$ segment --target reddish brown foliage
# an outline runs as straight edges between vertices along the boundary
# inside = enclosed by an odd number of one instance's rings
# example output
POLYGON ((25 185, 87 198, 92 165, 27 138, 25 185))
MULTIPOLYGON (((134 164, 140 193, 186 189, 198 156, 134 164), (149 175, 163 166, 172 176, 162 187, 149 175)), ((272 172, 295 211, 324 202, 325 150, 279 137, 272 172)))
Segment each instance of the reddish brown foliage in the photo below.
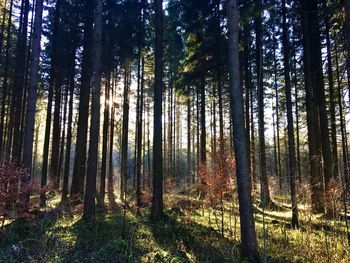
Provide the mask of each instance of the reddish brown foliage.
POLYGON ((232 195, 234 189, 235 167, 235 163, 234 158, 230 157, 224 152, 219 151, 215 153, 210 153, 211 158, 212 162, 210 166, 201 164, 198 171, 199 179, 199 183, 198 188, 204 195, 208 200, 212 206, 214 206, 222 203, 223 200, 226 195, 232 195))

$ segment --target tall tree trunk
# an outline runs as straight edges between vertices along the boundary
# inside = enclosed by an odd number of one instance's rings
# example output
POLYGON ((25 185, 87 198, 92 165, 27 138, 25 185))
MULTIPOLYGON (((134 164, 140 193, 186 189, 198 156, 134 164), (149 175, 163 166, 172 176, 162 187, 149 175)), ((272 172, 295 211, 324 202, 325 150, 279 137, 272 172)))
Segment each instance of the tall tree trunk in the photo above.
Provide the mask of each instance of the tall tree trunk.
POLYGON ((263 73, 263 61, 262 38, 262 30, 261 5, 261 0, 256 1, 256 5, 258 12, 258 14, 255 19, 256 45, 256 58, 257 74, 258 96, 258 103, 259 137, 260 159, 260 174, 261 182, 260 180, 261 188, 261 204, 264 206, 270 206, 271 202, 269 188, 267 173, 265 137, 264 108, 264 96, 263 73))
POLYGON ((71 58, 70 65, 70 74, 69 93, 68 116, 67 138, 66 147, 64 166, 64 172, 63 179, 62 192, 61 203, 64 203, 63 204, 67 202, 68 188, 69 179, 70 167, 71 145, 72 141, 72 132, 73 110, 73 101, 75 82, 75 48, 72 48, 71 58))
POLYGON ((9 69, 10 63, 10 58, 11 38, 11 34, 12 16, 13 4, 13 0, 11 0, 10 4, 9 15, 7 23, 6 36, 5 58, 5 59, 2 88, 2 103, 1 107, 0 126, 0 157, 2 158, 3 157, 8 158, 11 156, 4 156, 4 151, 3 153, 4 148, 3 141, 4 143, 5 117, 5 111, 8 98, 8 90, 7 92, 8 84, 9 69))
MULTIPOLYGON (((25 126, 25 135, 23 151, 23 164, 27 171, 26 176, 23 180, 25 183, 29 182, 31 178, 31 174, 33 146, 36 107, 37 91, 38 76, 40 55, 40 48, 41 36, 42 22, 43 4, 43 0, 37 0, 36 3, 35 12, 34 29, 32 43, 32 48, 30 68, 30 74, 28 92, 28 97, 26 113, 25 126)), ((29 192, 24 201, 27 203, 29 202, 29 192)))
POLYGON ((101 73, 102 34, 102 0, 96 0, 94 23, 95 27, 93 32, 94 50, 94 66, 92 90, 91 116, 89 146, 88 159, 84 205, 83 217, 85 221, 92 222, 95 218, 95 206, 96 186, 98 150, 100 119, 100 95, 101 73))
POLYGON ((56 77, 57 76, 55 84, 54 108, 53 119, 52 143, 51 156, 50 173, 52 185, 53 188, 58 190, 60 181, 58 168, 59 164, 60 140, 61 142, 61 125, 60 121, 61 117, 60 114, 61 108, 62 86, 60 73, 57 73, 56 77))
POLYGON ((342 146, 342 154, 344 181, 347 188, 349 185, 349 165, 347 145, 347 138, 346 127, 344 117, 343 102, 342 98, 343 98, 341 82, 340 72, 339 65, 339 61, 338 48, 337 41, 335 41, 335 55, 336 71, 337 87, 338 102, 340 121, 341 138, 342 146))
POLYGON ((192 173, 192 166, 191 145, 191 99, 189 96, 187 99, 187 184, 194 184, 194 177, 193 179, 191 175, 192 173))
POLYGON ((85 14, 84 29, 83 52, 82 64, 81 81, 79 102, 77 134, 75 157, 74 162, 73 175, 71 189, 71 195, 79 195, 83 193, 86 167, 87 138, 89 110, 88 112, 91 86, 92 68, 93 63, 92 58, 93 32, 93 21, 94 19, 93 14, 94 6, 93 8, 94 0, 85 0, 84 4, 85 6, 84 12, 85 14))
POLYGON ((154 94, 154 122, 153 129, 154 127, 153 138, 153 193, 151 214, 152 220, 159 220, 163 215, 163 172, 162 141, 162 106, 163 74, 164 76, 163 67, 163 13, 162 0, 155 0, 155 71, 154 94))
MULTIPOLYGON (((46 115, 46 119, 45 132, 43 153, 42 170, 41 184, 41 188, 44 188, 47 184, 48 161, 49 159, 49 150, 51 127, 52 111, 52 107, 54 91, 54 84, 56 79, 57 65, 57 51, 58 47, 57 42, 58 38, 60 11, 60 5, 61 1, 57 0, 55 8, 53 30, 52 51, 51 55, 50 76, 49 85, 47 110, 46 115)), ((44 191, 40 195, 40 206, 42 207, 46 206, 46 195, 44 191)))
MULTIPOLYGON (((330 23, 328 15, 325 19, 325 33, 326 37, 327 57, 327 70, 329 90, 330 110, 331 127, 331 131, 332 163, 332 172, 333 178, 338 178, 338 160, 337 139, 336 116, 335 113, 335 103, 336 105, 335 98, 334 86, 333 75, 333 70, 331 50, 330 29, 330 23)), ((326 196, 329 191, 329 186, 328 189, 326 187, 326 196)))
POLYGON ((284 71, 285 87, 286 97, 287 119, 288 141, 289 172, 289 176, 291 193, 292 215, 292 227, 298 227, 298 209, 297 205, 296 182, 296 166, 295 145, 294 130, 293 115, 292 94, 291 90, 290 71, 290 56, 291 52, 290 47, 289 37, 288 33, 289 27, 287 23, 287 19, 286 0, 282 0, 282 15, 283 25, 282 23, 283 31, 282 35, 283 47, 283 57, 284 71))
POLYGON ((136 196, 138 208, 142 203, 141 194, 141 175, 142 153, 142 142, 143 134, 142 136, 143 118, 143 107, 144 85, 144 57, 142 57, 141 62, 141 66, 140 87, 140 104, 138 120, 137 119, 138 124, 137 128, 138 128, 137 134, 138 134, 137 148, 137 152, 136 179, 136 196))
MULTIPOLYGON (((243 39, 244 57, 243 61, 244 77, 245 90, 246 94, 245 99, 245 125, 247 141, 248 161, 249 175, 252 176, 252 158, 251 160, 252 153, 251 149, 250 122, 250 100, 251 100, 250 96, 252 87, 251 76, 250 63, 249 59, 250 55, 250 34, 249 19, 250 18, 246 17, 243 26, 243 39)), ((246 0, 244 8, 244 12, 245 16, 247 16, 248 5, 246 0)), ((252 182, 252 178, 250 178, 250 182, 252 182)))
POLYGON ((12 111, 13 121, 10 120, 12 124, 11 129, 13 128, 12 154, 12 160, 15 162, 21 162, 21 149, 19 144, 21 136, 20 131, 21 115, 23 114, 22 109, 22 101, 24 85, 25 75, 25 69, 27 37, 28 15, 30 7, 29 0, 24 0, 23 19, 20 28, 16 52, 14 77, 14 81, 13 88, 14 92, 12 98, 12 111))
POLYGON ((2 20, 1 24, 0 35, 0 64, 3 64, 1 63, 2 61, 2 53, 3 41, 5 28, 6 14, 7 10, 6 10, 8 2, 8 0, 5 0, 5 2, 3 8, 2 20))
POLYGON ((303 10, 302 17, 303 34, 304 56, 304 69, 305 79, 306 101, 307 116, 308 136, 309 149, 310 171, 311 198, 312 204, 312 211, 315 213, 324 212, 325 208, 324 203, 324 179, 322 173, 322 151, 320 126, 319 103, 319 98, 317 90, 323 88, 322 77, 322 64, 320 60, 320 41, 318 19, 318 13, 314 10, 318 10, 317 1, 315 0, 309 1, 302 1, 302 6, 303 10))
MULTIPOLYGON (((350 75, 350 0, 342 0, 345 12, 343 30, 343 34, 345 39, 345 43, 347 56, 346 58, 347 74, 350 75)), ((350 97, 350 92, 349 95, 350 97)))
POLYGON ((128 167, 128 143, 129 117, 129 113, 130 79, 130 65, 128 61, 125 67, 124 85, 123 118, 122 128, 121 163, 121 181, 120 188, 121 200, 125 201, 127 189, 128 167))
POLYGON ((205 79, 203 76, 200 82, 199 90, 200 94, 200 126, 201 130, 200 131, 200 163, 204 165, 206 165, 206 159, 207 161, 206 154, 206 119, 205 100, 205 79))
POLYGON ((115 117, 114 97, 114 85, 115 79, 114 81, 114 77, 112 74, 113 80, 111 90, 110 99, 111 107, 110 124, 109 153, 108 175, 108 190, 109 196, 114 197, 114 179, 113 160, 113 155, 114 137, 114 133, 115 121, 114 117, 115 117))
POLYGON ((278 89, 277 74, 278 74, 277 69, 276 48, 277 50, 276 42, 274 42, 274 49, 273 53, 274 59, 274 75, 275 95, 276 103, 275 107, 276 109, 276 127, 277 135, 276 133, 277 153, 277 171, 276 175, 279 182, 279 189, 282 190, 281 166, 281 156, 280 135, 280 113, 279 109, 280 105, 279 93, 278 89))
POLYGON ((258 259, 258 250, 254 223, 252 202, 250 194, 249 172, 248 163, 248 156, 246 138, 244 126, 243 98, 240 84, 239 63, 238 26, 238 10, 236 0, 228 0, 228 20, 229 62, 230 84, 230 93, 231 111, 233 123, 234 135, 234 146, 235 150, 237 181, 241 229, 241 248, 242 256, 246 257, 250 260, 255 261, 258 259))
POLYGON ((102 158, 101 167, 100 182, 99 197, 99 201, 102 206, 104 206, 105 196, 105 184, 106 180, 107 160, 107 149, 108 141, 109 119, 109 115, 110 115, 109 111, 111 103, 110 90, 110 74, 111 73, 107 72, 107 77, 105 87, 105 91, 104 112, 103 129, 102 150, 102 158))
POLYGON ((299 117, 299 107, 298 98, 299 100, 298 92, 299 94, 298 83, 297 71, 296 60, 296 51, 294 35, 293 36, 293 82, 295 93, 295 106, 296 126, 296 141, 297 161, 297 169, 299 185, 301 185, 302 181, 301 166, 301 162, 300 143, 300 138, 299 117))

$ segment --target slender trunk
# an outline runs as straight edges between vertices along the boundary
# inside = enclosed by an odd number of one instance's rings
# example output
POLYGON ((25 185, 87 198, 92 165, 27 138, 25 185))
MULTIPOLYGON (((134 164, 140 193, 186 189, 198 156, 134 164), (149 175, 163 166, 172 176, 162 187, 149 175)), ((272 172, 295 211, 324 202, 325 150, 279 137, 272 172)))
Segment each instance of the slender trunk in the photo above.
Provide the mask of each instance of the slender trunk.
MULTIPOLYGON (((298 82, 297 74, 296 57, 296 48, 294 44, 293 46, 294 49, 293 54, 293 82, 295 93, 295 106, 296 126, 296 138, 297 158, 297 169, 299 185, 301 185, 302 181, 301 168, 301 162, 300 143, 300 136, 299 117, 299 105, 298 100, 299 98, 298 93, 299 95, 298 82)), ((293 45, 295 41, 293 35, 293 45)))
POLYGON ((42 192, 40 196, 40 206, 42 207, 46 206, 46 195, 43 189, 47 184, 48 161, 49 159, 49 150, 51 127, 52 111, 52 107, 54 91, 54 85, 56 77, 57 65, 57 46, 58 32, 60 12, 60 0, 57 0, 55 8, 54 20, 53 31, 53 35, 52 46, 50 75, 48 96, 48 100, 46 116, 46 121, 44 143, 43 156, 42 167, 42 171, 41 184, 42 192))
POLYGON ((163 97, 162 93, 163 87, 163 74, 164 76, 163 67, 163 10, 162 6, 163 2, 162 0, 155 0, 155 71, 154 94, 154 122, 153 129, 154 127, 153 138, 153 193, 151 214, 152 220, 159 220, 163 215, 163 178, 162 137, 162 101, 163 97))
POLYGON ((194 184, 194 177, 193 179, 191 175, 192 173, 192 166, 191 149, 192 145, 191 147, 191 101, 190 96, 187 100, 187 183, 190 184, 190 183, 194 184))
POLYGON ((200 163, 204 165, 206 164, 206 120, 205 101, 205 80, 203 77, 200 82, 199 93, 200 91, 200 129, 201 127, 200 134, 200 163))
MULTIPOLYGON (((41 34, 42 24, 43 0, 36 0, 34 27, 31 58, 30 71, 29 85, 28 90, 28 97, 26 113, 25 126, 25 134, 23 152, 23 164, 27 171, 26 178, 24 178, 24 182, 29 182, 31 178, 32 157, 33 149, 33 144, 35 124, 36 103, 37 95, 37 91, 38 75, 39 67, 41 34)), ((25 202, 29 202, 29 193, 27 194, 25 202)))
POLYGON ((229 62, 230 84, 230 91, 231 113, 233 122, 234 136, 234 143, 237 172, 237 181, 241 227, 241 250, 242 256, 246 257, 250 260, 255 261, 258 259, 258 250, 254 223, 252 202, 250 194, 248 159, 246 136, 244 125, 243 98, 240 83, 239 64, 238 25, 238 10, 236 0, 228 0, 228 20, 229 62))
POLYGON ((319 99, 317 95, 316 89, 319 88, 320 81, 322 81, 322 70, 320 60, 320 47, 318 25, 318 13, 313 11, 318 9, 317 5, 317 1, 313 0, 307 2, 303 1, 303 11, 302 16, 303 34, 304 56, 304 69, 305 79, 306 101, 307 116, 308 136, 309 149, 310 171, 311 198, 312 204, 312 211, 315 213, 323 213, 325 209, 324 204, 324 184, 322 172, 322 150, 319 117, 319 99))
POLYGON ((114 97, 114 83, 115 81, 113 77, 113 79, 110 97, 111 110, 110 119, 110 129, 109 148, 109 155, 108 174, 108 191, 109 195, 114 197, 114 178, 113 159, 113 151, 114 141, 115 121, 114 117, 115 117, 114 97))
POLYGON ((56 78, 55 86, 54 107, 53 120, 52 143, 51 156, 50 173, 52 185, 53 188, 58 190, 60 181, 58 168, 59 164, 60 140, 61 142, 61 122, 60 124, 61 115, 60 117, 62 91, 61 76, 57 76, 61 73, 57 73, 56 78))
POLYGON ((129 127, 128 129, 129 123, 129 103, 130 89, 129 76, 130 66, 129 64, 125 66, 124 87, 124 91, 123 114, 122 133, 121 166, 121 182, 120 187, 121 200, 125 200, 127 189, 128 167, 128 133, 129 127))
POLYGON ((343 98, 340 74, 338 48, 337 41, 335 41, 335 56, 336 70, 337 88, 338 102, 340 121, 341 138, 342 146, 342 154, 344 181, 346 188, 348 188, 349 184, 349 168, 348 155, 347 138, 346 127, 344 117, 343 102, 342 98, 343 98))
POLYGON ((79 101, 77 134, 76 147, 73 171, 73 175, 71 189, 71 195, 81 195, 83 192, 86 167, 87 138, 88 124, 90 92, 91 88, 92 67, 93 63, 92 61, 93 29, 93 8, 94 0, 84 0, 85 11, 83 50, 81 81, 79 101))
POLYGON ((14 91, 12 98, 12 115, 13 117, 11 122, 10 129, 13 129, 12 154, 12 160, 15 162, 21 162, 21 155, 20 140, 21 136, 20 131, 21 115, 23 114, 22 105, 22 101, 24 85, 25 75, 25 69, 27 37, 28 15, 30 7, 29 0, 24 0, 23 18, 19 35, 18 39, 15 62, 14 81, 13 87, 14 91))
POLYGON ((3 64, 1 63, 2 61, 2 53, 3 41, 5 28, 6 14, 7 10, 6 10, 8 2, 8 0, 5 0, 4 6, 3 7, 3 11, 1 27, 0 32, 0 64, 3 64))
POLYGON ((289 27, 287 23, 287 19, 286 0, 282 0, 282 5, 283 31, 282 35, 283 45, 283 59, 284 71, 285 87, 286 97, 287 119, 288 140, 289 174, 291 194, 292 214, 292 227, 298 227, 298 209, 297 204, 296 183, 295 185, 296 177, 296 166, 295 145, 294 130, 293 115, 292 94, 291 90, 290 71, 290 48, 289 37, 288 33, 289 27))
POLYGON ((109 119, 109 115, 110 115, 109 111, 111 102, 110 91, 110 73, 107 73, 107 77, 105 87, 105 91, 104 112, 103 128, 102 151, 102 159, 101 166, 100 183, 99 196, 99 200, 102 206, 104 205, 105 197, 106 172, 107 168, 107 149, 108 141, 109 119))
POLYGON ((280 102, 278 89, 277 74, 277 68, 276 51, 277 47, 276 46, 277 43, 274 43, 275 47, 274 48, 274 80, 276 104, 275 106, 276 112, 276 127, 277 135, 276 133, 277 153, 277 173, 276 175, 278 179, 279 183, 279 189, 282 190, 282 186, 281 169, 281 155, 280 136, 280 114, 279 110, 280 102))
POLYGON ((143 117, 143 106, 144 86, 144 57, 142 57, 141 64, 140 95, 140 104, 138 123, 138 127, 137 135, 138 133, 137 152, 137 161, 136 188, 136 192, 137 206, 141 206, 142 202, 141 195, 141 174, 142 154, 142 131, 143 121, 142 123, 143 117))
POLYGON ((9 158, 9 156, 4 156, 3 150, 4 150, 3 141, 4 143, 5 117, 5 112, 8 98, 8 90, 7 92, 8 84, 9 68, 10 60, 11 38, 12 13, 13 7, 13 0, 11 0, 10 4, 9 15, 7 23, 6 36, 6 37, 5 60, 3 78, 2 91, 2 103, 1 107, 0 124, 0 156, 1 158, 6 157, 4 158, 9 158))
POLYGON ((261 192, 261 202, 262 206, 269 206, 271 203, 267 173, 265 141, 265 135, 264 104, 264 96, 263 73, 263 61, 262 38, 262 29, 261 6, 261 0, 258 0, 257 3, 258 14, 255 20, 256 44, 256 56, 257 74, 258 96, 258 117, 259 123, 258 127, 259 133, 260 162, 261 192))
POLYGON ((95 27, 93 32, 94 50, 94 66, 92 90, 91 116, 89 146, 88 159, 84 205, 83 217, 85 221, 92 222, 95 218, 95 207, 96 185, 97 166, 98 156, 98 149, 100 118, 100 95, 101 73, 102 34, 102 0, 96 0, 94 23, 95 27))
POLYGON ((64 167, 63 183, 62 188, 62 192, 61 203, 66 203, 67 199, 68 191, 69 176, 70 168, 71 144, 72 142, 72 132, 73 110, 73 101, 75 82, 75 51, 73 47, 74 52, 73 50, 71 54, 70 71, 71 75, 70 76, 69 97, 68 116, 67 139, 65 156, 64 167))
MULTIPOLYGON (((337 138, 337 130, 336 123, 335 106, 336 102, 335 101, 335 96, 333 76, 333 70, 331 50, 330 29, 330 23, 328 15, 325 19, 325 27, 326 25, 325 32, 326 37, 327 57, 327 71, 328 79, 330 107, 331 132, 332 162, 332 172, 333 178, 338 178, 338 161, 337 138)), ((326 189, 326 195, 329 190, 330 189, 326 189)), ((326 187, 328 186, 326 183, 326 187)))

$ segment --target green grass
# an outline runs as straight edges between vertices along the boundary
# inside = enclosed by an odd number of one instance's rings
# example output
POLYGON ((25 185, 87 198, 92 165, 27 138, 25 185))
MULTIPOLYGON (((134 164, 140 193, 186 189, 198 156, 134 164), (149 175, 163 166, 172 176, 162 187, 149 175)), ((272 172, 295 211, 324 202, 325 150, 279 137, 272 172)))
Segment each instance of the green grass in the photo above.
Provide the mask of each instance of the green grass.
MULTIPOLYGON (((239 217, 231 202, 225 202, 224 227, 224 236, 221 235, 221 215, 219 210, 207 209, 202 208, 190 209, 184 205, 178 205, 187 198, 180 196, 167 196, 166 201, 168 209, 166 218, 161 222, 155 223, 149 220, 149 212, 146 208, 141 210, 141 215, 137 216, 131 211, 127 211, 124 218, 123 210, 106 211, 98 215, 95 224, 86 224, 81 218, 81 206, 76 207, 73 211, 62 211, 53 208, 42 211, 34 218, 18 220, 8 224, 0 236, 0 262, 154 262, 244 262, 239 256, 239 217)), ((256 210, 255 218, 258 241, 261 255, 263 255, 263 241, 265 235, 267 257, 270 262, 350 262, 350 254, 344 231, 344 223, 337 221, 322 221, 316 217, 310 221, 306 220, 307 216, 302 214, 303 226, 299 229, 291 229, 288 224, 290 217, 290 211, 265 211, 265 234, 263 230, 263 218, 260 210, 256 210), (331 226, 330 230, 324 230, 314 227, 315 223, 322 226, 327 225, 331 226)))

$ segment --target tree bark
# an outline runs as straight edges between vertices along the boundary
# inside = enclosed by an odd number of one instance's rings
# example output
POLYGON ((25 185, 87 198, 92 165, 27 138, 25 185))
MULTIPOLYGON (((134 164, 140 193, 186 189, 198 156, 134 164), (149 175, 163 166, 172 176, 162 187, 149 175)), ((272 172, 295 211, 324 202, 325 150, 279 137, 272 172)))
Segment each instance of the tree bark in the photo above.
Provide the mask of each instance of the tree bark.
POLYGON ((86 167, 87 138, 88 124, 89 111, 87 110, 89 107, 90 92, 91 88, 92 66, 93 65, 92 58, 93 32, 93 22, 94 18, 93 13, 94 8, 93 6, 94 0, 85 0, 85 11, 83 50, 81 81, 79 102, 78 119, 77 134, 76 147, 74 163, 73 174, 71 189, 71 195, 81 195, 83 192, 86 167))
POLYGON ((248 163, 248 156, 245 131, 244 126, 243 98, 240 84, 239 63, 238 26, 238 10, 236 0, 228 0, 228 20, 229 62, 230 84, 230 99, 234 133, 234 144, 236 164, 237 181, 241 229, 241 251, 242 255, 252 261, 256 261, 258 258, 258 253, 254 222, 252 202, 250 194, 249 172, 248 163))
POLYGON ((302 6, 303 10, 302 15, 303 36, 304 56, 303 55, 304 62, 305 86, 306 94, 307 123, 308 129, 309 158, 310 162, 310 179, 311 191, 312 211, 315 213, 323 213, 325 209, 324 204, 324 180, 322 172, 322 147, 321 142, 319 106, 316 89, 321 88, 319 82, 322 81, 322 69, 320 61, 320 49, 318 17, 316 10, 318 10, 317 1, 314 0, 310 1, 302 1, 302 6))
MULTIPOLYGON (((49 159, 49 149, 51 128, 52 110, 52 106, 54 90, 54 85, 56 77, 57 65, 56 60, 57 62, 57 43, 59 27, 60 7, 60 0, 57 0, 55 8, 54 20, 53 31, 53 35, 52 46, 50 76, 49 84, 48 101, 47 107, 46 118, 45 132, 43 153, 42 170, 41 184, 41 188, 44 188, 47 184, 48 161, 49 159)), ((46 195, 43 190, 40 196, 40 206, 42 207, 46 206, 46 195)))
MULTIPOLYGON (((35 122, 36 105, 37 93, 38 76, 40 55, 41 47, 40 47, 42 24, 43 0, 37 0, 36 3, 35 12, 34 29, 32 43, 32 49, 30 67, 30 72, 28 92, 28 97, 26 113, 25 126, 25 135, 23 151, 23 164, 26 170, 26 178, 24 178, 24 182, 27 183, 31 180, 31 175, 32 159, 35 122)), ((29 202, 29 193, 27 194, 25 202, 29 202)))
POLYGON ((296 162, 295 149, 294 126, 293 115, 292 94, 291 90, 290 69, 290 47, 289 36, 288 32, 289 28, 287 22, 287 17, 286 0, 282 0, 282 24, 283 30, 282 34, 283 48, 283 59, 284 71, 285 87, 286 97, 287 119, 288 142, 289 174, 291 195, 292 213, 292 226, 297 228, 299 224, 298 219, 297 194, 296 191, 296 162))
POLYGON ((100 119, 100 95, 101 73, 102 34, 102 0, 96 0, 94 23, 95 27, 93 32, 94 50, 94 66, 92 90, 91 116, 89 146, 88 159, 84 205, 83 217, 85 221, 90 222, 94 221, 95 217, 95 207, 96 185, 97 166, 98 156, 98 150, 100 119))
POLYGON ((258 118, 259 122, 258 126, 259 134, 260 161, 261 195, 261 205, 267 207, 265 206, 270 206, 271 202, 267 173, 265 137, 264 108, 264 96, 263 73, 263 61, 262 38, 262 29, 261 6, 261 0, 256 2, 258 14, 255 20, 256 44, 256 58, 257 74, 258 96, 258 118))
POLYGON ((153 129, 154 127, 153 140, 153 191, 151 216, 153 220, 160 220, 163 216, 163 171, 162 140, 162 120, 163 76, 164 75, 163 68, 163 15, 163 0, 155 0, 155 72, 154 95, 154 122, 153 129))

